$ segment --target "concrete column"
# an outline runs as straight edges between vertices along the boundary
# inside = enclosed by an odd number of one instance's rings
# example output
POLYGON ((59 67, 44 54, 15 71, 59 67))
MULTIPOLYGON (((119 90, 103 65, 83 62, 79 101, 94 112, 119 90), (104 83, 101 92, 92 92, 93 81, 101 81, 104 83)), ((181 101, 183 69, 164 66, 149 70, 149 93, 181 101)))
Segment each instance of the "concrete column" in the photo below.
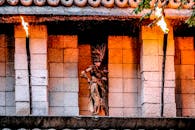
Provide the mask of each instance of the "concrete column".
POLYGON ((24 31, 22 26, 16 26, 14 27, 15 45, 15 56, 14 60, 15 64, 14 63, 15 73, 15 92, 16 110, 16 115, 29 115, 30 113, 30 100, 28 78, 27 62, 26 49, 26 43, 25 38, 26 36, 25 31, 24 31))
POLYGON ((31 93, 32 99, 32 114, 35 115, 48 115, 48 99, 47 95, 48 77, 47 58, 47 27, 44 25, 37 25, 35 26, 30 26, 30 44, 31 62, 31 89, 32 95, 31 93))
MULTIPOLYGON (((162 76, 162 72, 163 40, 163 33, 160 29, 160 28, 156 26, 157 27, 150 28, 146 26, 142 26, 141 33, 141 42, 142 40, 141 47, 140 65, 141 71, 141 91, 142 89, 141 96, 142 116, 156 117, 160 116, 160 106, 161 96, 162 76)), ((167 52, 166 63, 165 78, 164 99, 164 116, 175 116, 176 114, 175 97, 175 83, 174 62, 174 50, 173 31, 171 27, 169 27, 170 31, 168 35, 168 43, 167 52)))

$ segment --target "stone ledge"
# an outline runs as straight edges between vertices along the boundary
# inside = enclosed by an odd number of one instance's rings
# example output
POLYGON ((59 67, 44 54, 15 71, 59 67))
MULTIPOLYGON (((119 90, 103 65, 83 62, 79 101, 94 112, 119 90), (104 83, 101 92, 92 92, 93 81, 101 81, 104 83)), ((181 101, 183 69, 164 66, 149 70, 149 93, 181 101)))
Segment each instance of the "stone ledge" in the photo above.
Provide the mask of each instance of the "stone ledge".
POLYGON ((0 128, 15 128, 13 129, 20 128, 41 128, 45 129, 50 128, 60 129, 67 128, 99 128, 103 129, 112 128, 118 128, 120 129, 124 128, 137 129, 141 128, 148 129, 156 129, 154 128, 163 129, 195 129, 195 118, 186 118, 182 117, 174 118, 152 118, 146 117, 148 118, 139 117, 135 118, 125 117, 93 117, 89 116, 87 117, 79 116, 71 117, 53 116, 0 116, 0 128))
MULTIPOLYGON (((40 7, 32 6, 28 7, 20 6, 13 6, 15 7, 9 6, 2 6, 4 7, 0 7, 0 15, 1 15, 0 19, 0 23, 19 23, 21 22, 20 17, 15 15, 28 15, 32 17, 29 17, 28 22, 43 22, 61 20, 61 21, 68 20, 78 20, 106 20, 104 19, 111 20, 116 20, 134 18, 139 18, 143 15, 149 12, 151 10, 144 10, 140 13, 138 14, 134 14, 133 12, 134 8, 113 8, 97 7, 99 8, 87 7, 83 8, 74 6, 68 8, 63 6, 54 7, 48 6, 40 7)), ((193 10, 181 9, 180 10, 176 9, 165 9, 165 14, 166 18, 171 19, 175 19, 184 20, 191 16, 193 10)))

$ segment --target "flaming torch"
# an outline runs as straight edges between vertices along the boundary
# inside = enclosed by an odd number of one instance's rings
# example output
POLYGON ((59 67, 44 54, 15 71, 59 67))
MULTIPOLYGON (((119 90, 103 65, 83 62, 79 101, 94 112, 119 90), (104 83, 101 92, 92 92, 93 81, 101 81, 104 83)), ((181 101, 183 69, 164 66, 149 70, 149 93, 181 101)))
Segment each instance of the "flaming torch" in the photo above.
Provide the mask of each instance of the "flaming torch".
POLYGON ((155 9, 155 12, 154 13, 158 20, 156 23, 159 27, 160 25, 160 27, 164 33, 163 42, 163 54, 162 69, 162 80, 161 95, 161 117, 163 117, 164 109, 164 92, 165 76, 165 70, 166 58, 167 42, 168 35, 169 29, 168 30, 167 25, 164 19, 163 12, 162 13, 162 8, 158 8, 158 5, 155 9))
POLYGON ((31 71, 30 66, 31 62, 30 53, 29 38, 28 25, 28 23, 23 20, 25 19, 21 16, 20 16, 22 23, 22 25, 26 33, 26 47, 27 61, 28 72, 28 76, 29 80, 28 79, 29 83, 29 88, 30 102, 30 115, 32 112, 32 107, 31 109, 32 103, 31 105, 32 101, 31 96, 32 98, 31 94, 32 96, 31 91, 31 71))

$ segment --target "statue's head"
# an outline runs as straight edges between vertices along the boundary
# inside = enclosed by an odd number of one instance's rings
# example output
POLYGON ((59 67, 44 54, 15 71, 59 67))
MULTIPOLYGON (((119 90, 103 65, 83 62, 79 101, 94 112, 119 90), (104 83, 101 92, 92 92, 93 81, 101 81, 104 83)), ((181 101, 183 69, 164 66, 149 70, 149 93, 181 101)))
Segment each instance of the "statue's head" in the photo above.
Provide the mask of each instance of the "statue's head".
POLYGON ((104 44, 100 45, 94 45, 92 48, 92 58, 94 65, 99 66, 100 66, 105 54, 106 49, 106 45, 104 44))

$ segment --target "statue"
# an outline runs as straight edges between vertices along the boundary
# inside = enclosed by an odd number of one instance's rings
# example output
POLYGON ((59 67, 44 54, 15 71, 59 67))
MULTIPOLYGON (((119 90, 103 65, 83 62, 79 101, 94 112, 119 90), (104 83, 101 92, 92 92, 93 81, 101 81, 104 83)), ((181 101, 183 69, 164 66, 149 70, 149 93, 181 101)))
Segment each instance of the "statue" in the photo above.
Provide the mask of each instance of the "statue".
POLYGON ((91 48, 93 49, 92 52, 93 65, 90 65, 88 68, 81 72, 81 77, 86 78, 88 82, 89 86, 90 97, 89 98, 89 109, 93 116, 94 115, 108 115, 107 102, 107 95, 108 91, 107 82, 107 76, 108 72, 106 68, 107 67, 102 67, 101 64, 105 54, 106 47, 104 44, 101 46, 96 46, 95 48, 91 48), (87 75, 87 73, 90 73, 90 79, 87 75))

